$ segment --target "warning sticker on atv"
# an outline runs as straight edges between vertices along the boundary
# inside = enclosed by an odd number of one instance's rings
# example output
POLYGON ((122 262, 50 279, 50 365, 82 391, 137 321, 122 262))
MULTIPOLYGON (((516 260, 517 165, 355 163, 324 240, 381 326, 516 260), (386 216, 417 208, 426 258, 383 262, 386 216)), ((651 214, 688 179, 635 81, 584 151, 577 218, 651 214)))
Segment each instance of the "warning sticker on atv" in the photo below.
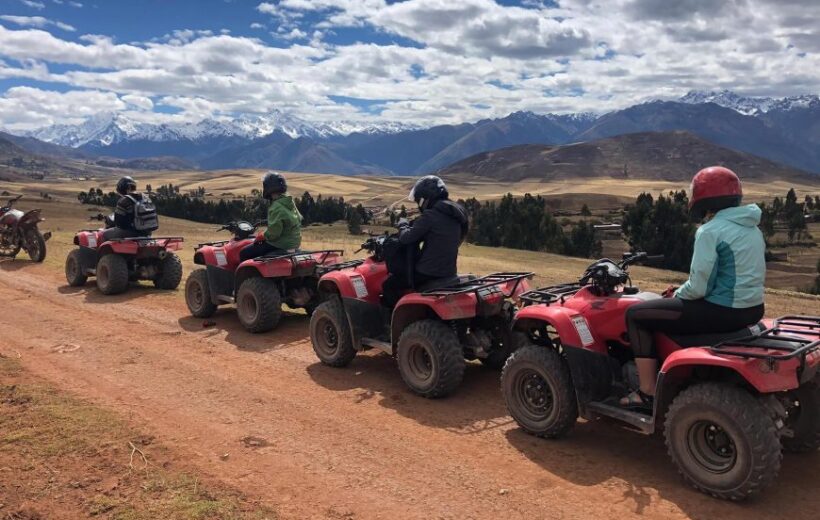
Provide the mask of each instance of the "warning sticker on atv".
POLYGON ((87 239, 89 248, 96 248, 97 246, 97 241, 95 236, 89 235, 88 235, 87 239))
POLYGON ((594 340, 586 321, 583 316, 578 315, 573 317, 572 321, 577 332, 584 347, 589 346, 593 344, 594 340))
POLYGON ((368 291, 365 283, 362 277, 355 276, 351 278, 352 284, 356 294, 356 298, 364 298, 368 296, 368 291))
POLYGON ((227 265, 227 261, 226 256, 224 251, 222 250, 216 249, 218 250, 214 250, 214 253, 216 261, 218 266, 222 266, 227 265))

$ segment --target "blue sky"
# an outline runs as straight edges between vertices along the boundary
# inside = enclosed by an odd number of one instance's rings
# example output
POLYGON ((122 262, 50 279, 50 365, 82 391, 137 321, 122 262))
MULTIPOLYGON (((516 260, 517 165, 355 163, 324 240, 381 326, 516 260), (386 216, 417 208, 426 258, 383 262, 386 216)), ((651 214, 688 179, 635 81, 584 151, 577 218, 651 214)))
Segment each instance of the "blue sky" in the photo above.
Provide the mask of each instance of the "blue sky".
POLYGON ((95 0, 0 0, 0 128, 23 130, 59 123, 77 123, 99 112, 121 112, 138 121, 184 121, 281 110, 308 120, 394 120, 423 125, 503 116, 518 109, 545 112, 607 111, 650 99, 677 97, 692 89, 733 89, 748 95, 793 95, 820 91, 820 3, 815 0, 677 0, 458 0, 271 0, 267 2, 236 0, 95 0))

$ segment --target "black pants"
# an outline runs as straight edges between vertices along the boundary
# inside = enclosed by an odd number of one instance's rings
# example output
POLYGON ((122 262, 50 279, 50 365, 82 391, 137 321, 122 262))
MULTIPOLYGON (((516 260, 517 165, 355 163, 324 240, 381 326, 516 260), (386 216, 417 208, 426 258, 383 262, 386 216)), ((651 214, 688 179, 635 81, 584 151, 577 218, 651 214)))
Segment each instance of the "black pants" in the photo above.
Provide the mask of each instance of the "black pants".
MULTIPOLYGON (((412 288, 409 281, 406 277, 394 274, 390 274, 383 283, 382 290, 382 304, 387 307, 392 308, 396 305, 403 295, 404 291, 412 288)), ((433 277, 416 272, 414 275, 414 283, 416 287, 435 280, 439 277, 433 277)))
POLYGON ((634 355, 640 358, 651 358, 657 356, 653 340, 653 332, 663 332, 673 334, 700 334, 732 332, 754 324, 762 319, 764 312, 764 305, 741 309, 727 307, 711 303, 703 299, 697 300, 686 300, 678 298, 665 298, 640 303, 629 307, 626 313, 627 330, 634 355))
POLYGON ((242 261, 273 253, 286 253, 286 251, 278 248, 265 241, 261 242, 256 242, 244 248, 240 251, 240 258, 242 261))

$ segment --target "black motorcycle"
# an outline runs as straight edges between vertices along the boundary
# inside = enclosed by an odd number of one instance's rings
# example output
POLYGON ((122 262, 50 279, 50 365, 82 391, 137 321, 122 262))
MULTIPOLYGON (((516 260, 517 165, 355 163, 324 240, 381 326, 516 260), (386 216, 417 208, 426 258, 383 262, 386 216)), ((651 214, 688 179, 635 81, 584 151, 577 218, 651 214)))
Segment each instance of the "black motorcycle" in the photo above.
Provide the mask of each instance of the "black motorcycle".
POLYGON ((46 256, 46 242, 51 236, 51 232, 41 233, 38 228, 38 223, 44 220, 41 216, 41 209, 35 209, 24 212, 13 208, 14 203, 21 199, 22 195, 9 199, 5 206, 0 207, 0 256, 15 258, 22 248, 34 262, 43 262, 46 256))

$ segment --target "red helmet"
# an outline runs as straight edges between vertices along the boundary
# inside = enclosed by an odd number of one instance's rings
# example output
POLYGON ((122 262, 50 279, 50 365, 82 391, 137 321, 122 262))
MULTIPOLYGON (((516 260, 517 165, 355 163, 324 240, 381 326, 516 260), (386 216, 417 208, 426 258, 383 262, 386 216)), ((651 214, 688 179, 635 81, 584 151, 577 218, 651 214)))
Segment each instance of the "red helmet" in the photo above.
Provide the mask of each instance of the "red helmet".
POLYGON ((742 192, 741 183, 737 175, 730 169, 718 166, 713 166, 701 170, 693 177, 689 205, 690 212, 697 218, 701 218, 709 211, 717 211, 730 207, 738 206, 742 199, 742 192))

